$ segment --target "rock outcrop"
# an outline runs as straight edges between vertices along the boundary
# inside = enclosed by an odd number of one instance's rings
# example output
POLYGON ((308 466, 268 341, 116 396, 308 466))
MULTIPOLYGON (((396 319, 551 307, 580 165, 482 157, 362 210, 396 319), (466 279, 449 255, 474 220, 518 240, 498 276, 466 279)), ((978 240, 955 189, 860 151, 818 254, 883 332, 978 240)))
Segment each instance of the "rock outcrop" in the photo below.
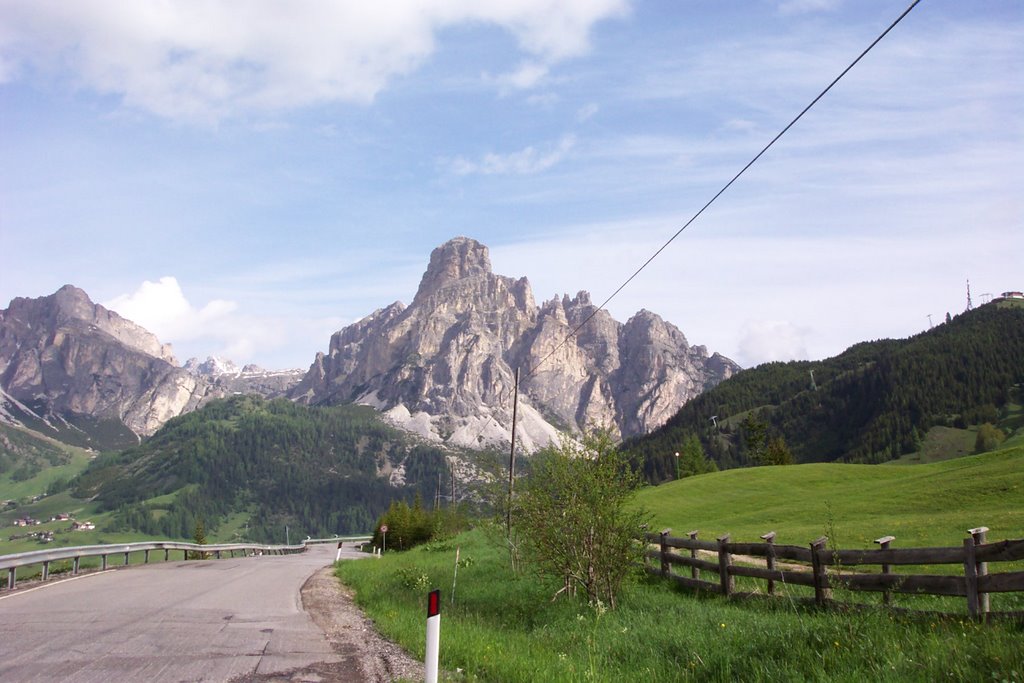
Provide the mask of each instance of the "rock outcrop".
POLYGON ((536 305, 528 281, 493 274, 487 248, 474 240, 460 236, 435 249, 410 307, 397 302, 333 334, 327 354, 320 353, 290 396, 309 404, 358 402, 376 406, 401 426, 431 438, 470 447, 509 442, 516 369, 520 370, 520 397, 517 439, 530 451, 554 441, 560 431, 575 432, 593 425, 608 427, 625 438, 659 427, 688 400, 739 370, 735 363, 700 346, 690 346, 681 331, 654 314, 643 310, 623 325, 595 307, 586 292, 536 305))
POLYGON ((171 418, 195 408, 200 402, 216 393, 209 382, 178 367, 169 346, 161 344, 152 333, 91 301, 85 292, 67 284, 52 295, 34 299, 16 297, 0 315, 0 384, 6 401, 21 414, 30 414, 54 428, 63 427, 82 431, 83 442, 103 447, 124 445, 125 439, 150 435, 171 418))
POLYGON ((305 371, 297 369, 279 370, 266 370, 254 364, 248 364, 240 369, 233 361, 212 356, 201 362, 196 358, 190 358, 182 367, 191 374, 209 381, 221 392, 227 394, 257 394, 270 399, 286 396, 293 387, 304 377, 305 371))

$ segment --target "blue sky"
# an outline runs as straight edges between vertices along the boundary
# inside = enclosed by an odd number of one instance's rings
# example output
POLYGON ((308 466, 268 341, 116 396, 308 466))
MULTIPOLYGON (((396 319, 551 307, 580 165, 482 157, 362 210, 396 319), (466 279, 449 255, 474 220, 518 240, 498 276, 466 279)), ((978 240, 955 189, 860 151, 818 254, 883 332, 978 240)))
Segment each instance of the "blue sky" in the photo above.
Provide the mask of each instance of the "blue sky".
MULTIPOLYGON (((906 0, 663 1, 573 0, 366 2, 156 2, 0 0, 0 307, 15 296, 43 296, 70 282, 173 344, 179 359, 216 354, 269 367, 306 367, 335 330, 396 300, 411 302, 432 248, 459 234, 488 244, 496 273, 529 278, 538 301, 584 289, 600 302, 698 209, 907 6, 906 0)), ((769 360, 826 357, 864 339, 909 336, 964 308, 968 277, 975 297, 1024 287, 1024 5, 1017 1, 924 0, 873 52, 608 307, 621 322, 645 307, 679 326, 691 341, 750 365, 769 360)))

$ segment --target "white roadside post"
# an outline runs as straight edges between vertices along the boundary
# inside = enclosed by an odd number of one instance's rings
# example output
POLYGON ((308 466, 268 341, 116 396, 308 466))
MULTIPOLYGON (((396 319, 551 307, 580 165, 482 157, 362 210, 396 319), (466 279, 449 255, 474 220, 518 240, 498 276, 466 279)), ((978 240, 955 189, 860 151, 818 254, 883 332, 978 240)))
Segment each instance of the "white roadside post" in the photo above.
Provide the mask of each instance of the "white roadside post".
POLYGON ((342 549, 342 546, 343 542, 338 542, 337 547, 336 562, 340 561, 342 549))
POLYGON ((425 683, 437 683, 438 677, 439 644, 440 630, 440 589, 431 591, 428 595, 425 654, 425 683))

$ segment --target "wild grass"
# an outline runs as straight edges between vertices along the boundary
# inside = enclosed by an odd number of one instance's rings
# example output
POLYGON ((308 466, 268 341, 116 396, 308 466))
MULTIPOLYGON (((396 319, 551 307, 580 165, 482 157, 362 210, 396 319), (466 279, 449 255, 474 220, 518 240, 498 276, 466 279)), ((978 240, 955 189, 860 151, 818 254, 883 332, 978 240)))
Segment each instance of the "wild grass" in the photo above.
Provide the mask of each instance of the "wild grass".
POLYGON ((877 609, 844 613, 818 609, 790 599, 732 600, 675 589, 671 584, 657 579, 640 579, 628 585, 615 611, 565 598, 550 601, 557 588, 529 575, 513 575, 503 550, 478 529, 450 541, 376 559, 341 563, 336 571, 344 582, 355 588, 357 601, 375 621, 381 631, 421 659, 424 654, 425 600, 428 588, 442 588, 441 666, 448 681, 794 681, 847 681, 1024 680, 1024 626, 1012 623, 978 624, 962 618, 908 617, 877 609), (451 588, 456 544, 470 563, 459 568, 455 599, 451 605, 451 588))

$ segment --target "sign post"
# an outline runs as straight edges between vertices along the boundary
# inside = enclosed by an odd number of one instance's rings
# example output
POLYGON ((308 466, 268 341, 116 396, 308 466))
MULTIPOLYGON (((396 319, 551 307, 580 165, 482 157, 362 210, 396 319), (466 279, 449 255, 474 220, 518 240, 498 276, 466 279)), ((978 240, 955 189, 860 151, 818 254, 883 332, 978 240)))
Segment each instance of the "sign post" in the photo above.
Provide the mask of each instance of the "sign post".
POLYGON ((386 549, 386 534, 388 530, 388 526, 385 524, 381 525, 380 529, 382 536, 382 554, 386 549))
POLYGON ((425 657, 425 683, 437 683, 438 679, 439 642, 440 630, 440 589, 436 589, 428 593, 426 632, 425 657))

